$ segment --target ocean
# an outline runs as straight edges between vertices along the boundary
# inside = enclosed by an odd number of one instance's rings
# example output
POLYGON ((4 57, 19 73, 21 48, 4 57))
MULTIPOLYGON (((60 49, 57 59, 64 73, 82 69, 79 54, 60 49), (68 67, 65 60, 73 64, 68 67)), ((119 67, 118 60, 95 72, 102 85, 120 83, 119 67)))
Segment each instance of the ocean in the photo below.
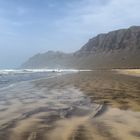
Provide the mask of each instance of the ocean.
POLYGON ((14 69, 3 69, 5 70, 0 70, 0 89, 7 88, 12 86, 16 84, 17 83, 25 81, 36 80, 34 79, 48 78, 52 76, 54 76, 70 72, 73 72, 77 70, 66 70, 50 69, 18 69, 20 70, 14 69))

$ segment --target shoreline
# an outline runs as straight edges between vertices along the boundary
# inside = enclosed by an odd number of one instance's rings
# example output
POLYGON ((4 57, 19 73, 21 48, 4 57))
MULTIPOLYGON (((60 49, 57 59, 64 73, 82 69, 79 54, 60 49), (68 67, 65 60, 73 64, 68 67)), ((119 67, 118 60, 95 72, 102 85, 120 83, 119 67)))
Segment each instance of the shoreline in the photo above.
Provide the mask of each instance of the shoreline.
POLYGON ((47 86, 48 89, 55 88, 63 88, 68 85, 71 85, 81 90, 84 94, 89 96, 91 100, 95 103, 100 104, 111 105, 109 106, 115 107, 126 110, 130 109, 134 111, 140 111, 140 81, 139 77, 115 73, 117 72, 112 70, 108 71, 100 71, 96 70, 98 71, 86 72, 82 72, 65 75, 60 76, 53 79, 49 79, 49 81, 43 80, 37 81, 35 82, 37 86, 47 86))
POLYGON ((95 139, 102 140, 113 140, 111 139, 119 140, 124 139, 133 140, 137 140, 140 136, 140 128, 139 124, 140 118, 140 103, 139 105, 140 97, 139 78, 116 74, 115 72, 109 71, 94 71, 90 72, 84 72, 74 73, 66 75, 58 76, 48 79, 41 79, 30 81, 30 85, 26 85, 22 84, 14 89, 10 90, 9 102, 6 102, 9 110, 3 110, 3 120, 7 121, 1 126, 0 139, 5 140, 39 140, 80 140, 91 140, 95 139), (4 114, 10 119, 8 122, 4 116, 4 114), (119 131, 123 127, 123 133, 119 131), (5 114, 6 111, 10 114, 5 114), (11 115, 13 119, 10 117, 11 115))

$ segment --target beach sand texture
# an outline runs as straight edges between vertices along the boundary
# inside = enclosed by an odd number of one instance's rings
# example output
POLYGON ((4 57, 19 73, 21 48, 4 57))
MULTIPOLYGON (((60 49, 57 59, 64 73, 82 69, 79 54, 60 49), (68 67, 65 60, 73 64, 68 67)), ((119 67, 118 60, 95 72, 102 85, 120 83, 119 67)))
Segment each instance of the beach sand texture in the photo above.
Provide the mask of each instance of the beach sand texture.
POLYGON ((42 79, 17 85, 5 91, 1 91, 0 96, 0 140, 69 140, 136 140, 140 139, 140 78, 126 75, 119 74, 113 71, 106 71, 98 70, 100 71, 86 72, 82 72, 60 76, 50 79, 42 79))

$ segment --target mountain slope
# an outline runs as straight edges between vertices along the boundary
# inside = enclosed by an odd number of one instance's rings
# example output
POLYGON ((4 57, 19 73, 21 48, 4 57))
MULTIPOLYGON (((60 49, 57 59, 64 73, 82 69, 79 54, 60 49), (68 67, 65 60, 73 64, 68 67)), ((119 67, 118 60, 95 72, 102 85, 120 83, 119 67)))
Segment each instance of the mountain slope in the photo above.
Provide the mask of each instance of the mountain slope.
POLYGON ((60 52, 54 52, 50 51, 46 53, 42 54, 35 55, 22 65, 22 67, 27 68, 42 68, 46 67, 53 68, 59 67, 66 68, 91 68, 89 69, 96 68, 135 68, 140 67, 140 26, 133 26, 127 29, 123 29, 114 31, 104 34, 100 34, 93 38, 88 41, 81 49, 76 52, 72 54, 67 54, 60 52))
POLYGON ((68 54, 61 52, 48 51, 48 52, 41 54, 37 54, 30 58, 29 59, 28 61, 21 65, 23 66, 20 67, 25 68, 64 68, 68 67, 68 65, 70 62, 73 54, 68 54))
POLYGON ((105 52, 117 50, 133 50, 140 49, 140 27, 138 26, 133 26, 128 29, 124 29, 110 32, 106 34, 100 34, 97 36, 89 40, 89 42, 82 47, 78 52, 83 53, 94 53, 105 52))

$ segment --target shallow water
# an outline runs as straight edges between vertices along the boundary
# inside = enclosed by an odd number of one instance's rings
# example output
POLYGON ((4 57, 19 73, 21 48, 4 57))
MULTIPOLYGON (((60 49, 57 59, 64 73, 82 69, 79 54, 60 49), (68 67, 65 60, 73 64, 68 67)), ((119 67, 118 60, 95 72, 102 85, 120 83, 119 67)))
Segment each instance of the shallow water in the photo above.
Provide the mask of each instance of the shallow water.
MULTIPOLYGON (((58 120, 75 117, 85 117, 93 115, 94 116, 102 106, 96 104, 92 104, 90 103, 90 99, 77 89, 73 87, 69 86, 65 87, 65 89, 55 89, 49 90, 45 88, 40 89, 35 87, 31 82, 22 82, 8 89, 4 90, 0 92, 0 137, 1 139, 22 139, 22 133, 24 136, 25 131, 27 131, 37 123, 39 127, 40 126, 45 125, 41 123, 41 121, 45 121, 46 125, 48 123, 56 122, 56 120, 58 120), (21 127, 20 129, 24 129, 20 132, 20 136, 14 136, 15 132, 11 132, 12 131, 19 131, 19 127, 21 127), (26 127, 24 125, 27 123, 26 127), (20 124, 22 126, 17 126, 20 124), (22 128, 23 127, 27 128, 26 129, 22 128), (9 130, 10 131, 10 135, 9 136, 9 130)), ((34 136, 29 136, 32 137, 36 137, 34 136)), ((26 138, 29 139, 33 139, 31 138, 26 138)), ((18 134, 17 132, 15 133, 18 134)))

